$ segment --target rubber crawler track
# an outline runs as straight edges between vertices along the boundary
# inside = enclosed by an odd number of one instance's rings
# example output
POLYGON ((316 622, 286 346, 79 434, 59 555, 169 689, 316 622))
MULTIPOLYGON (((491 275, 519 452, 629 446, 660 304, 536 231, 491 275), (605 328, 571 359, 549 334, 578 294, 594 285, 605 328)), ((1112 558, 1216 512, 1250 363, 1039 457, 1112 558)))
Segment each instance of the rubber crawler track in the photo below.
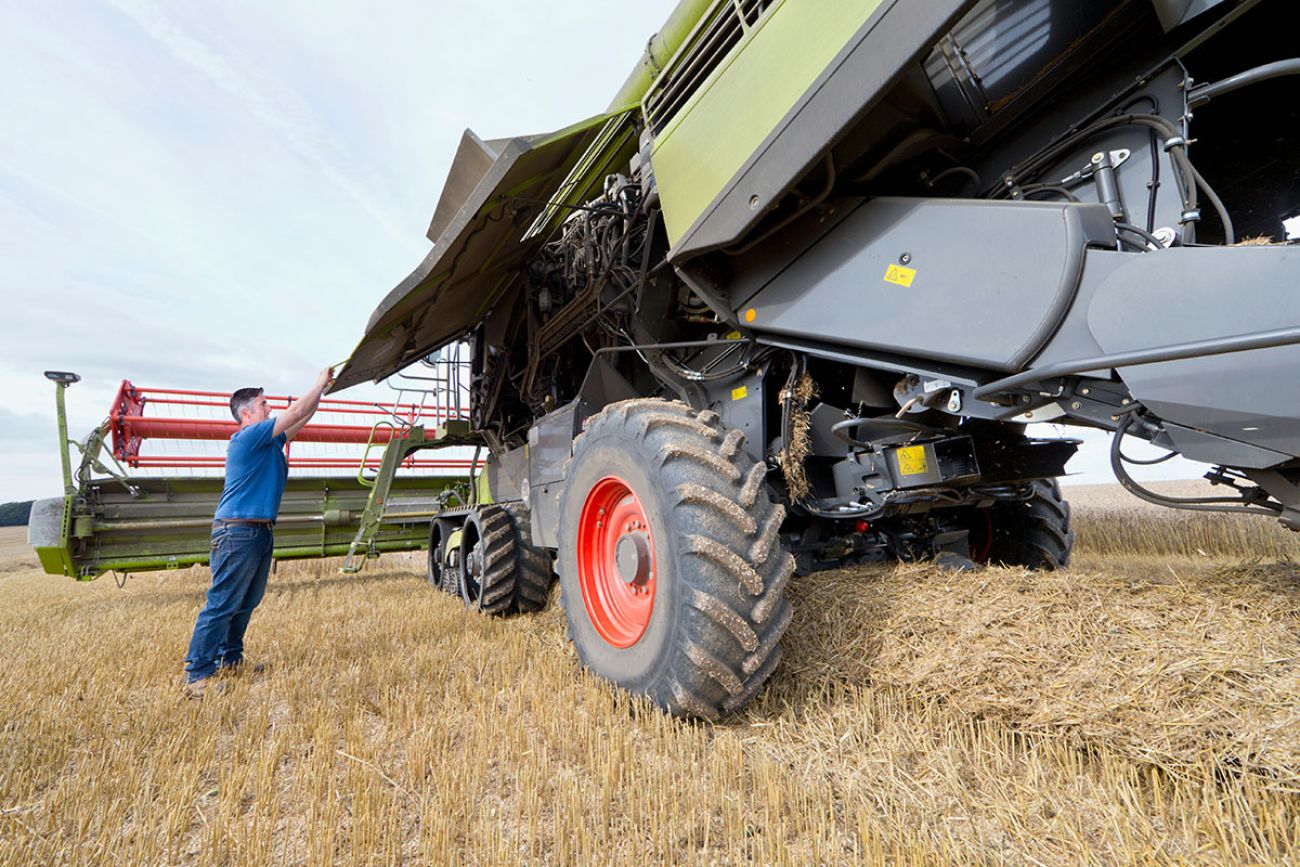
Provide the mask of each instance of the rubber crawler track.
POLYGON ((546 606, 553 577, 552 558, 547 550, 529 545, 529 512, 522 502, 513 502, 502 505, 511 518, 515 530, 517 558, 515 601, 515 611, 522 613, 533 613, 543 610, 546 606))
MULTIPOLYGON (((518 550, 514 522, 504 506, 491 505, 479 507, 477 512, 483 563, 479 581, 480 587, 478 606, 484 613, 495 616, 504 616, 515 612, 515 603, 518 550)), ((467 603, 473 605, 476 600, 466 599, 467 603)))

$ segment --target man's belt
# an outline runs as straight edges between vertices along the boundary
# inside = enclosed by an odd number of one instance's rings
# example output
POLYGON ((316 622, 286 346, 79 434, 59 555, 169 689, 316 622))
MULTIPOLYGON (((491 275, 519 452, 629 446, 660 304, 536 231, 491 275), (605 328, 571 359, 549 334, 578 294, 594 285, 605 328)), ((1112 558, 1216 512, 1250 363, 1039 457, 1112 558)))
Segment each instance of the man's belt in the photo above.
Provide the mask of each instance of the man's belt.
POLYGON ((268 519, 214 519, 214 524, 218 524, 229 525, 229 524, 242 525, 272 526, 275 522, 268 519))

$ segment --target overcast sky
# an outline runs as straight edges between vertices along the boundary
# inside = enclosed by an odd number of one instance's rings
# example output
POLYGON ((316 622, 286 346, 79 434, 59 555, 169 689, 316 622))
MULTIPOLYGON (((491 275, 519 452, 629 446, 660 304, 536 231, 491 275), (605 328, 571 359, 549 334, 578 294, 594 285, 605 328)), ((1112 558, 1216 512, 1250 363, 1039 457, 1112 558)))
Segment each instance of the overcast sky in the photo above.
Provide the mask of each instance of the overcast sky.
MULTIPOLYGON (((72 433, 79 438, 101 421, 122 378, 144 385, 220 390, 259 384, 272 393, 302 392, 320 367, 346 358, 380 298, 417 265, 430 246, 424 234, 461 133, 468 126, 485 138, 553 130, 604 110, 674 0, 459 3, 393 0, 384 3, 106 0, 0 0, 0 290, 7 314, 0 342, 0 502, 55 495, 60 489, 52 388, 43 370, 75 370, 84 380, 68 392, 72 433)), ((1095 454, 1077 464, 1084 481, 1108 481, 1095 454)))

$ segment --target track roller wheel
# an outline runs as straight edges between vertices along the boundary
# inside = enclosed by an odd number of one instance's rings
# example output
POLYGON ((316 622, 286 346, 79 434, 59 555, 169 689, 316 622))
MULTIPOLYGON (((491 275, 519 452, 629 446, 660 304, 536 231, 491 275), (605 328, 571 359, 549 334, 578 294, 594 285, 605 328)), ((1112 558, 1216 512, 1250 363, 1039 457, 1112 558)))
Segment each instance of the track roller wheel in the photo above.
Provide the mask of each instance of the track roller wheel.
POLYGON ((468 607, 493 615, 502 616, 513 612, 515 599, 517 562, 516 532, 509 512, 501 506, 490 505, 476 508, 467 515, 461 533, 460 546, 459 583, 460 595, 468 607))
POLYGON ((791 618, 783 590, 793 571, 793 558, 780 547, 778 533, 785 511, 768 500, 765 466, 742 453, 743 433, 721 427, 717 414, 658 399, 639 399, 612 404, 593 417, 575 443, 560 504, 559 567, 562 601, 579 658, 592 671, 631 692, 647 696, 674 714, 715 719, 742 706, 756 694, 780 661, 779 641, 791 618))

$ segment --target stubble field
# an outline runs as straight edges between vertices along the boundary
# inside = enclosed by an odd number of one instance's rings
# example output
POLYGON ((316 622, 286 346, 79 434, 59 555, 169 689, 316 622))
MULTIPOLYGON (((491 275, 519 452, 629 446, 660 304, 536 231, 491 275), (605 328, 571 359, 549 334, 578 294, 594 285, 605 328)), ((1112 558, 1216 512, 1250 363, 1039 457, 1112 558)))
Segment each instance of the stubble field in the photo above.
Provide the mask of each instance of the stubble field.
POLYGON ((86 585, 38 573, 20 528, 0 533, 0 864, 92 863, 837 864, 1297 863, 1300 850, 1300 569, 1291 562, 1300 544, 1267 521, 1171 516, 1109 492, 1066 491, 1075 498, 1079 545, 1070 571, 1048 575, 1003 568, 956 574, 909 564, 824 573, 792 582, 793 617, 780 670, 755 703, 719 725, 675 721, 580 672, 557 605, 536 616, 497 621, 476 617, 428 586, 414 556, 387 557, 358 577, 337 575, 332 563, 282 564, 250 629, 248 654, 269 665, 261 674, 222 680, 224 690, 197 703, 180 697, 179 666, 209 576, 200 569, 132 577, 121 590, 107 577, 86 585))

